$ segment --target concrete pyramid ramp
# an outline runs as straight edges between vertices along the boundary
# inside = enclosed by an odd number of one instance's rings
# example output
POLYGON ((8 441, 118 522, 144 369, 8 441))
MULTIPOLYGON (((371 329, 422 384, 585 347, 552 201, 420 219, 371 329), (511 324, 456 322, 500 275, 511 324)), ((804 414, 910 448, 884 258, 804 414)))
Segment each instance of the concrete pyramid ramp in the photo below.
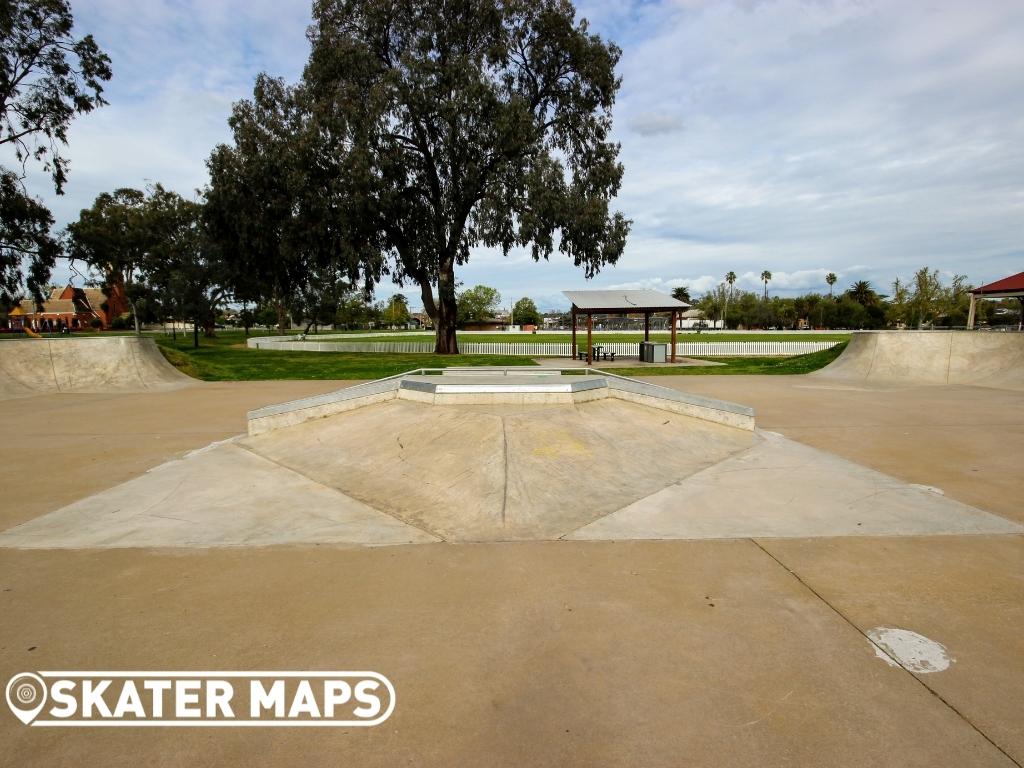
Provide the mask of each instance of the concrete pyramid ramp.
POLYGON ((226 442, 214 445, 159 466, 127 482, 0 533, 0 547, 27 548, 93 548, 160 547, 193 548, 260 546, 280 544, 342 544, 372 546, 433 542, 436 538, 341 494, 226 442))
POLYGON ((0 342, 0 399, 47 393, 79 393, 121 391, 125 392, 175 388, 195 382, 167 362, 152 339, 132 336, 56 339, 13 339, 0 342))
POLYGON ((240 443, 259 455, 446 540, 495 540, 557 538, 753 445, 754 433, 618 400, 606 399, 572 405, 481 405, 441 406, 395 400, 249 438, 240 443))
POLYGON ((1024 526, 947 498, 937 489, 913 485, 771 433, 730 428, 610 398, 572 406, 434 406, 397 400, 210 447, 165 464, 127 482, 0 533, 0 548, 218 547, 317 544, 372 546, 457 541, 527 539, 609 540, 1024 533, 1024 526))
POLYGON ((757 445, 578 530, 566 537, 578 540, 809 537, 1024 533, 1024 526, 945 497, 939 489, 911 484, 770 432, 759 432, 757 445))
POLYGON ((849 382, 868 382, 899 385, 938 384, 971 385, 1024 391, 1024 334, 974 331, 870 331, 854 333, 844 352, 830 365, 810 375, 817 378, 849 382))

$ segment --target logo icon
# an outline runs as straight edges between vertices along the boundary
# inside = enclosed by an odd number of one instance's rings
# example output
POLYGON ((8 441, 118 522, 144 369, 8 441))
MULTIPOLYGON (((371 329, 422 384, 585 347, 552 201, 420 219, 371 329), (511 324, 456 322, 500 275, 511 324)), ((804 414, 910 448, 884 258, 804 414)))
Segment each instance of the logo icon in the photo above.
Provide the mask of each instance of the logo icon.
POLYGON ((6 697, 8 705, 16 717, 24 724, 29 724, 39 713, 45 705, 47 700, 47 687, 42 678, 32 673, 21 673, 11 678, 6 688, 6 697))

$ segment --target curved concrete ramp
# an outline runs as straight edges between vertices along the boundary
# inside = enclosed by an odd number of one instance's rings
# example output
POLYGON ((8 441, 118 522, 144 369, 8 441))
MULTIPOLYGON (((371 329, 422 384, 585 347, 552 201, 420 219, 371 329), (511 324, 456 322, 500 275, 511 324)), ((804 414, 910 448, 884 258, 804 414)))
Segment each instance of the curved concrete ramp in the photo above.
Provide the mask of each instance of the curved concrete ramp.
POLYGON ((118 391, 124 392, 176 388, 194 381, 168 363, 151 338, 124 336, 116 337, 55 339, 21 339, 0 341, 0 399, 48 393, 80 393, 118 391))
POLYGON ((811 376, 838 380, 898 384, 958 384, 1017 390, 1024 390, 1024 334, 1012 333, 949 331, 869 331, 854 333, 846 349, 834 362, 811 376))

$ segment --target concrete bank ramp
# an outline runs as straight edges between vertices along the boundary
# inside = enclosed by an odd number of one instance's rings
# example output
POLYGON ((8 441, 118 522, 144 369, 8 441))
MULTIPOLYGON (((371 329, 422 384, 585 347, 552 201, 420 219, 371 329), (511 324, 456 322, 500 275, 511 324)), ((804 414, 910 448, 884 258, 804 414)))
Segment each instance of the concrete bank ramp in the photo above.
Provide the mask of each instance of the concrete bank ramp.
POLYGON ((873 382, 883 384, 945 384, 970 385, 1024 391, 1024 334, 976 331, 867 331, 854 333, 846 349, 832 364, 810 375, 819 378, 855 382, 873 382))
POLYGON ((0 400, 48 393, 76 393, 148 391, 181 387, 195 381, 168 364, 152 339, 144 337, 121 336, 111 337, 55 339, 13 339, 0 341, 0 400))

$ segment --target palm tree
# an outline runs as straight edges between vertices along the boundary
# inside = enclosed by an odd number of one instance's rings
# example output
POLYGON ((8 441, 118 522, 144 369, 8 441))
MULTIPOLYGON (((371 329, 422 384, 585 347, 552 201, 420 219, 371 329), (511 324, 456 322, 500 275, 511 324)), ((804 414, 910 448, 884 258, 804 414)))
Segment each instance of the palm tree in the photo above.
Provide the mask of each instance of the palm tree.
POLYGON ((825 278, 826 282, 829 286, 829 295, 831 299, 833 295, 833 287, 837 280, 838 279, 835 273, 829 272, 825 278))
POLYGON ((691 298, 688 286, 683 285, 672 290, 672 297, 686 304, 691 304, 691 298))
POLYGON ((772 278, 772 273, 767 270, 762 272, 760 277, 764 284, 764 299, 766 302, 767 298, 768 283, 772 278))
POLYGON ((878 295, 872 288, 869 281, 861 280, 855 283, 847 292, 848 296, 862 305, 866 307, 873 306, 878 302, 878 295))
POLYGON ((725 280, 729 287, 725 297, 723 316, 723 329, 727 328, 727 318, 728 304, 733 296, 733 286, 737 278, 736 273, 730 270, 725 276, 725 280))

